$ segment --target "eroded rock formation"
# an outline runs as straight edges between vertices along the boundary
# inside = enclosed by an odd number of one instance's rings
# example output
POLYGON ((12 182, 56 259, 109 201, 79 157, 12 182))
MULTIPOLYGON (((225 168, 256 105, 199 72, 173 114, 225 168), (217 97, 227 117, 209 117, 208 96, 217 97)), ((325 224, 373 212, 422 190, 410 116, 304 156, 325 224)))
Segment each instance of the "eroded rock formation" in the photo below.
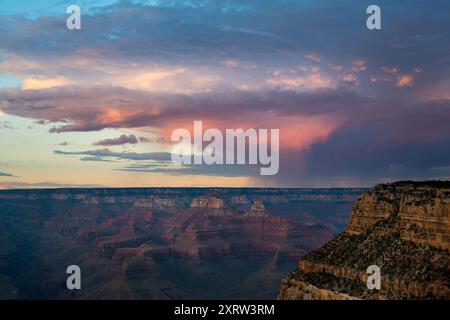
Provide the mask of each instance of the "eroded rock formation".
POLYGON ((391 299, 450 299, 449 226, 450 196, 450 182, 399 182, 378 185, 361 196, 354 205, 349 223, 344 233, 335 238, 319 249, 302 258, 295 272, 283 280, 279 299, 332 299, 336 298, 391 299), (366 270, 371 264, 381 267, 382 285, 380 290, 369 290, 366 285, 367 277, 366 270))

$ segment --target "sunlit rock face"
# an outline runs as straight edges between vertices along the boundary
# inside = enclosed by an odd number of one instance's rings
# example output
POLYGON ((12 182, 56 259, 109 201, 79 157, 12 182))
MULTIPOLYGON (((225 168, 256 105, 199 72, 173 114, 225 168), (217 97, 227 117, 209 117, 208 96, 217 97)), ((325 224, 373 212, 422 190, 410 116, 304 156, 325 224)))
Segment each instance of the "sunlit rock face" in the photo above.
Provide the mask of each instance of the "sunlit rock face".
POLYGON ((280 281, 306 253, 319 247, 344 229, 352 203, 364 189, 332 189, 196 188, 125 188, 113 189, 0 190, 0 291, 3 298, 156 299, 191 298, 203 299, 208 298, 276 298, 280 281), (65 289, 67 265, 80 265, 83 277, 83 290, 75 292, 65 289))
POLYGON ((396 218, 399 222, 401 235, 402 239, 447 249, 450 249, 450 226, 449 222, 450 202, 450 184, 437 182, 428 184, 424 183, 406 183, 401 183, 386 185, 379 185, 363 195, 356 203, 352 211, 351 219, 345 231, 352 234, 359 234, 372 226, 377 222, 388 218, 391 216, 396 218))
POLYGON ((450 299, 450 288, 449 277, 450 271, 449 230, 450 182, 402 182, 378 185, 364 194, 355 202, 348 226, 343 233, 317 250, 302 258, 297 268, 290 276, 283 280, 279 298, 284 299, 344 299, 348 298, 379 299, 450 299), (368 275, 365 270, 372 264, 381 267, 381 290, 368 290, 367 285, 368 275))

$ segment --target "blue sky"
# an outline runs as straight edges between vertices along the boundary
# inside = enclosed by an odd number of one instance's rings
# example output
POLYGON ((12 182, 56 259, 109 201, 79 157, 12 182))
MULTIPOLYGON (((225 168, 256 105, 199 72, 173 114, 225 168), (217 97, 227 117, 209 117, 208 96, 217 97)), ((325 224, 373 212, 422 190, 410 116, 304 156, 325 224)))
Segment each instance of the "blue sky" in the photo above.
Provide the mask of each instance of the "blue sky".
MULTIPOLYGON (((89 1, 91 0, 73 1, 49 0, 41 0, 37 1, 29 0, 18 1, 6 0, 0 0, 0 14, 13 15, 19 15, 33 17, 52 15, 61 15, 69 5, 78 5, 83 8, 85 12, 90 12, 92 8, 102 7, 120 2, 116 0, 89 1)), ((145 3, 145 1, 133 1, 136 3, 145 3)))

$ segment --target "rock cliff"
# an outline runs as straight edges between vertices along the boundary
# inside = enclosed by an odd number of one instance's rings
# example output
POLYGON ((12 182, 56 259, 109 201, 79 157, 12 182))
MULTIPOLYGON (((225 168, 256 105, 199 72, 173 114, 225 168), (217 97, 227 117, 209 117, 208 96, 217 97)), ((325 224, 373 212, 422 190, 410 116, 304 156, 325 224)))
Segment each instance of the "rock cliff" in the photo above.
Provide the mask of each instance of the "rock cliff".
POLYGON ((300 262, 296 270, 283 280, 279 299, 348 299, 352 298, 373 299, 450 299, 449 228, 450 196, 450 182, 430 181, 432 182, 400 182, 389 184, 380 184, 362 195, 353 206, 351 217, 345 232, 315 251, 305 256, 300 262), (371 265, 378 265, 381 271, 381 288, 369 290, 367 286, 368 275, 365 270, 371 265))

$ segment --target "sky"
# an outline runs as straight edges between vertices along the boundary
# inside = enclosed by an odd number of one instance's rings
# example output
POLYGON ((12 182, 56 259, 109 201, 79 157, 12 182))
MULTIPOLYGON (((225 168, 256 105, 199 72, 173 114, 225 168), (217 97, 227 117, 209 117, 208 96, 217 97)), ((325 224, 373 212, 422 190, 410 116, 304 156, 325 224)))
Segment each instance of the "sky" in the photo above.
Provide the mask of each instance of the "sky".
POLYGON ((181 186, 358 187, 399 180, 449 179, 450 172, 450 2, 446 0, 419 1, 311 0, 239 0, 63 1, 59 0, 19 1, 0 0, 0 188, 181 186), (205 128, 260 128, 278 128, 280 132, 280 168, 277 175, 261 177, 254 167, 242 165, 204 165, 182 166, 170 162, 171 134, 177 127, 192 130, 194 120, 202 120, 205 128), (368 30, 366 8, 374 3, 381 8, 381 30, 368 30), (67 7, 73 4, 81 7, 81 30, 67 30, 67 7))

